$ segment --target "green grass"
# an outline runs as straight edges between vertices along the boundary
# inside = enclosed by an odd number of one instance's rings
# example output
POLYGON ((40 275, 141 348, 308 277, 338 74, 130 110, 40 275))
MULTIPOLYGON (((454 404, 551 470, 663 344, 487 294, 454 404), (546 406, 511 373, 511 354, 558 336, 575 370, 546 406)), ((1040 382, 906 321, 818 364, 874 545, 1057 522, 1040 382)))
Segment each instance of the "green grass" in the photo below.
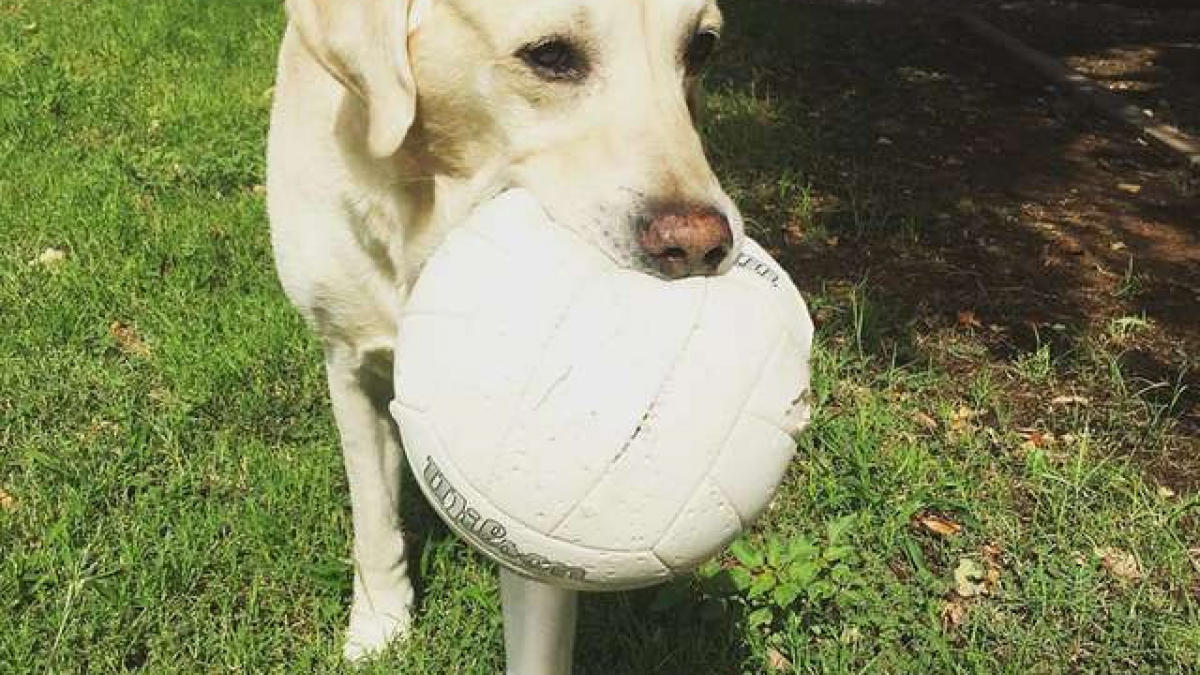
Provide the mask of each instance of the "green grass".
MULTIPOLYGON (((281 12, 276 0, 103 2, 27 0, 0 3, 0 379, 0 488, 12 501, 0 499, 0 673, 303 673, 340 671, 339 644, 350 593, 348 500, 315 341, 283 299, 273 276, 262 196, 264 136, 281 12), (63 263, 50 267, 28 264, 50 246, 67 251, 63 263)), ((837 594, 775 608, 766 626, 747 618, 757 602, 744 593, 718 594, 698 580, 674 611, 660 612, 658 591, 589 597, 583 602, 577 672, 596 675, 770 672, 771 653, 785 657, 795 673, 1186 673, 1200 670, 1196 495, 1162 492, 1140 464, 1174 448, 1172 383, 1142 383, 1123 372, 1119 337, 1083 333, 1010 358, 986 357, 967 331, 920 343, 917 327, 900 326, 870 279, 849 289, 832 285, 810 297, 821 324, 815 382, 819 411, 775 507, 748 540, 751 547, 822 536, 829 524, 849 516, 852 557, 831 580, 837 594), (954 571, 964 557, 999 573, 987 596, 956 601, 954 571), (1095 551, 1106 546, 1135 554, 1145 574, 1127 582, 1106 571, 1095 551), (936 513, 964 526, 958 535, 940 538, 913 521, 936 513), (1077 389, 1105 393, 1093 405, 1051 404, 1052 397, 1077 389), (947 604, 966 610, 957 622, 946 620, 947 604), (945 364, 971 358, 967 374, 945 364)), ((762 234, 811 211, 811 185, 834 161, 832 144, 801 122, 800 104, 757 86, 769 53, 803 53, 803 39, 737 39, 726 62, 748 68, 714 86, 711 131, 718 167, 762 234), (770 141, 779 132, 803 140, 787 147, 770 141)), ((420 546, 421 609, 414 637, 362 673, 500 673, 503 649, 494 569, 439 527, 409 491, 420 546)), ((869 180, 841 185, 852 217, 830 225, 837 232, 910 238, 920 216, 882 209, 869 180)), ((743 31, 765 36, 781 10, 770 3, 744 3, 730 14, 743 31)))

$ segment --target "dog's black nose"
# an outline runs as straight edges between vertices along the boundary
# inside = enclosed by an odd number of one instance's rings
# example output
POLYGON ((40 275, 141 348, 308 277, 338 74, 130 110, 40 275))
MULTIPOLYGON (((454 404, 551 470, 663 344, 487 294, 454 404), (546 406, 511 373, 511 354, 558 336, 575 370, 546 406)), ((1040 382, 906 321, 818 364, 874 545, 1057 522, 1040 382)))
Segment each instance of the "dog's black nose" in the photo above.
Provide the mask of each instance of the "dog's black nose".
POLYGON ((642 249, 662 275, 671 279, 715 274, 729 254, 734 242, 728 220, 721 212, 710 206, 686 205, 673 205, 654 210, 638 232, 638 240, 642 249))

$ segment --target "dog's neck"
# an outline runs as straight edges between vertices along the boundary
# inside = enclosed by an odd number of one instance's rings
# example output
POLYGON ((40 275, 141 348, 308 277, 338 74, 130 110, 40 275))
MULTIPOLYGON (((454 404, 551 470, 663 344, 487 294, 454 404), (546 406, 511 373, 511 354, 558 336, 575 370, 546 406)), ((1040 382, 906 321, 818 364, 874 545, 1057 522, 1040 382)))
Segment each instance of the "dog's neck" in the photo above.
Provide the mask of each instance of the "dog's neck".
POLYGON ((461 171, 459 167, 434 160, 437 155, 425 140, 419 122, 395 155, 383 159, 371 157, 365 142, 366 109, 352 94, 344 99, 338 114, 336 133, 346 167, 354 176, 355 193, 344 195, 344 205, 358 225, 355 234, 363 248, 371 254, 379 268, 400 289, 410 286, 428 258, 454 226, 462 222, 480 204, 500 192, 505 186, 505 161, 501 159, 479 164, 470 173, 461 171))

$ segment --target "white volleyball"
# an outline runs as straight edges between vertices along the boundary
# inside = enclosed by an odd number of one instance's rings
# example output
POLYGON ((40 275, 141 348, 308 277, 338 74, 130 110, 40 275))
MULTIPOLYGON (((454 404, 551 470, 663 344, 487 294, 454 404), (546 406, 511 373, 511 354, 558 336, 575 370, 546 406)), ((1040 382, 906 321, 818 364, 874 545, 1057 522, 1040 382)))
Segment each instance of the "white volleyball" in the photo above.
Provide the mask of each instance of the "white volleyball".
POLYGON ((406 304, 397 341, 394 414, 413 474, 434 507, 453 530, 490 558, 526 576, 580 590, 618 590, 654 584, 689 571, 716 554, 767 507, 795 451, 794 435, 807 423, 811 321, 800 294, 780 266, 754 242, 746 239, 738 262, 726 275, 667 281, 621 267, 572 232, 552 222, 529 193, 514 189, 481 206, 432 256, 406 304))

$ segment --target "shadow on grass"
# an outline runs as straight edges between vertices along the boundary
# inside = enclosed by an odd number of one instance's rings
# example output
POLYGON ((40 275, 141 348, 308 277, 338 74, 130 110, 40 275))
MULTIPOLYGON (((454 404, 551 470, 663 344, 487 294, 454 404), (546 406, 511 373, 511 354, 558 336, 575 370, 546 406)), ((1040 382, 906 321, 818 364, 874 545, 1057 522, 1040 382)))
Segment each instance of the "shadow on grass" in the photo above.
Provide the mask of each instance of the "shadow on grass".
POLYGON ((1141 108, 1152 110, 1159 121, 1177 126, 1194 135, 1200 132, 1200 41, 1200 5, 1191 0, 1126 0, 1122 2, 1087 3, 1043 2, 1010 3, 990 8, 989 14, 1009 31, 1056 58, 1063 59, 1105 85, 1114 85, 1123 97, 1141 108))
POLYGON ((743 672, 751 649, 751 642, 738 612, 731 606, 719 613, 702 616, 696 608, 701 604, 698 596, 683 604, 679 610, 661 613, 652 607, 660 589, 652 588, 630 593, 588 594, 582 598, 580 628, 576 652, 577 672, 581 675, 639 675, 643 673, 666 675, 693 675, 699 673, 715 675, 736 675, 743 672))
MULTIPOLYGON (((1185 436, 1200 431, 1200 378, 1194 357, 1200 347, 1200 232, 1195 214, 1200 213, 1195 181, 1173 158, 1157 154, 1127 133, 1076 107, 1015 62, 962 34, 954 24, 897 12, 807 6, 782 0, 745 0, 726 3, 729 30, 722 57, 708 79, 711 107, 704 127, 715 166, 747 217, 747 229, 777 255, 809 297, 845 295, 848 289, 866 290, 874 302, 881 345, 900 361, 932 359, 926 337, 947 330, 967 333, 985 360, 1010 361, 1048 344, 1056 355, 1073 351, 1128 316, 1151 327, 1124 345, 1118 364, 1130 381, 1179 385, 1150 390, 1168 404, 1185 436)), ((965 359, 957 366, 969 372, 980 367, 979 359, 965 359)), ((1186 471, 1200 479, 1200 466, 1191 460, 1186 471)))

